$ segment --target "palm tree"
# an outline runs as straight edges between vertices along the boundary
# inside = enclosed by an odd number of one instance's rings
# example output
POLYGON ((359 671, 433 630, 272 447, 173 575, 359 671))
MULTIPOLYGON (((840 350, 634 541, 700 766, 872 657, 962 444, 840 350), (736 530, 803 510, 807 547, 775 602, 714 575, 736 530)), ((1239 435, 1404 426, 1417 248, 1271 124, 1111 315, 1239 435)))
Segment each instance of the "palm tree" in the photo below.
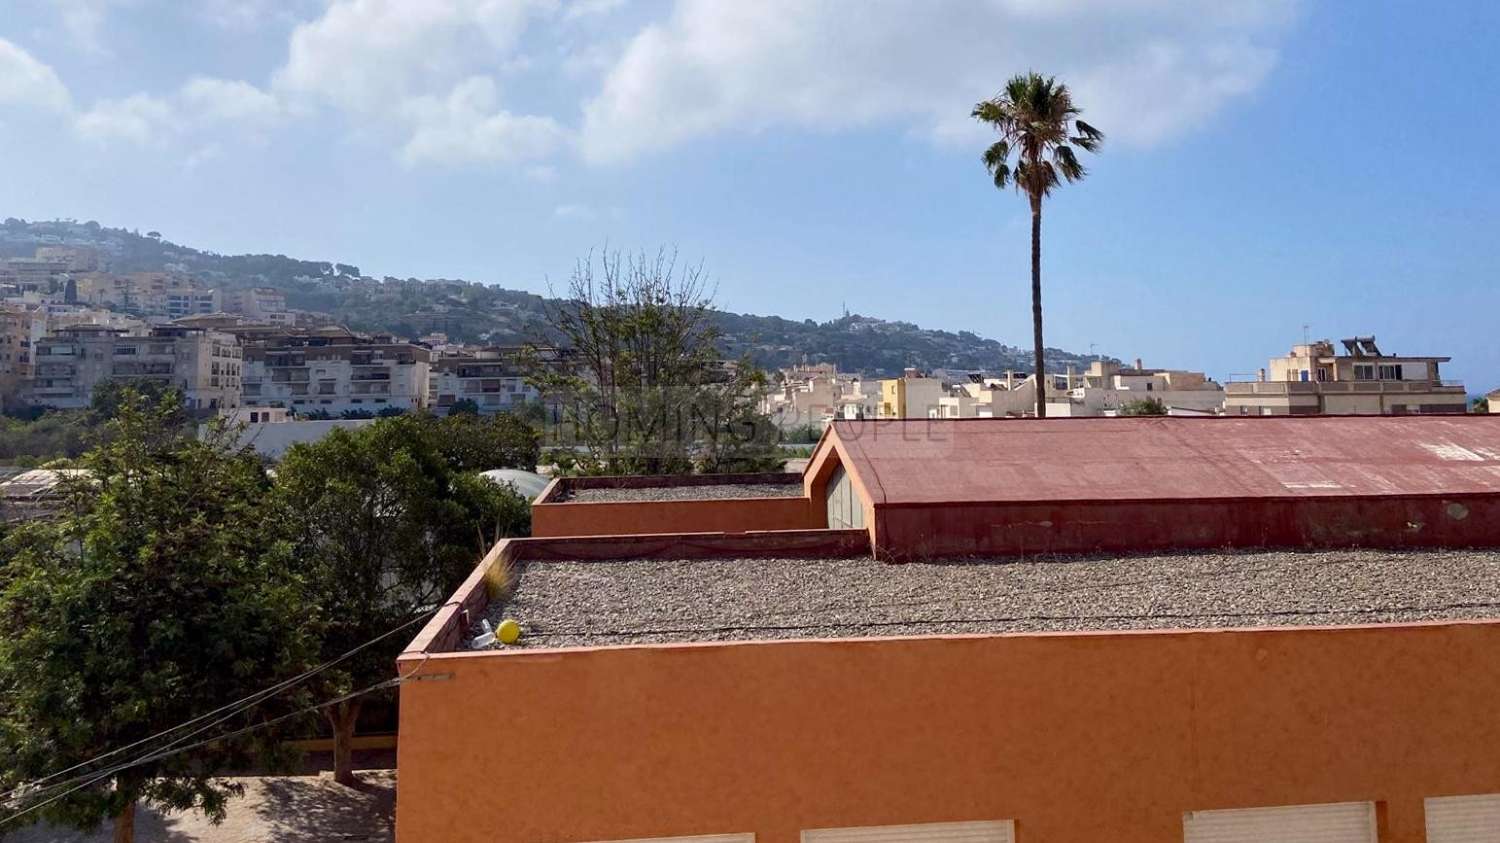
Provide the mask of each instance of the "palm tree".
POLYGON ((982 160, 999 190, 1013 184, 1016 190, 1027 194, 1032 212, 1031 269, 1037 418, 1046 417, 1046 398, 1041 291, 1040 236, 1043 199, 1064 179, 1071 183, 1082 179, 1087 172, 1075 155, 1074 147, 1095 153, 1104 139, 1103 133, 1078 118, 1082 111, 1074 105, 1067 85, 1033 72, 1013 77, 998 96, 975 105, 971 116, 994 127, 1001 137, 984 152, 982 160), (1009 162, 1013 152, 1017 155, 1014 166, 1009 162))

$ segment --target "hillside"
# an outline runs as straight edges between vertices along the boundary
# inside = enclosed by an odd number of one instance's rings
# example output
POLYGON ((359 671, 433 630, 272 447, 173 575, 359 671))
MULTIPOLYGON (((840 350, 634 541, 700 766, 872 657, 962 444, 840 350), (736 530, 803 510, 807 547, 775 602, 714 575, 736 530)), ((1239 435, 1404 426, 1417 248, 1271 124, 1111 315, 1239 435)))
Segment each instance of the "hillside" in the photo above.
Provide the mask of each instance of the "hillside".
MULTIPOLYGON (((547 339, 544 296, 464 280, 375 277, 364 275, 357 266, 336 262, 299 260, 280 255, 222 255, 172 243, 159 235, 72 221, 32 222, 11 218, 0 224, 0 257, 29 256, 37 245, 92 246, 107 255, 112 272, 176 270, 196 275, 209 285, 230 289, 261 286, 284 290, 291 307, 327 312, 356 330, 390 332, 412 337, 439 330, 460 341, 508 344, 547 339)), ((855 315, 826 322, 788 320, 780 317, 719 312, 728 355, 748 354, 759 366, 773 368, 802 363, 834 362, 842 370, 877 375, 897 374, 903 367, 1002 370, 1030 368, 1031 352, 967 332, 950 332, 855 315)), ((1060 372, 1070 364, 1086 366, 1086 356, 1049 348, 1049 368, 1060 372)))

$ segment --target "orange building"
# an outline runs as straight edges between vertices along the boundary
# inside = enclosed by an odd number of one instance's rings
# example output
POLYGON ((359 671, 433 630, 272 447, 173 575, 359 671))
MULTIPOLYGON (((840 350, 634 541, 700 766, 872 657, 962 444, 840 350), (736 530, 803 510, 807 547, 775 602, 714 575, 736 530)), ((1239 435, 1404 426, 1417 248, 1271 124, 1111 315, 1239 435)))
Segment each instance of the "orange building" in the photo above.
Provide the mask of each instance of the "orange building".
POLYGON ((668 481, 625 478, 556 481, 534 506, 538 537, 500 542, 401 656, 398 838, 415 841, 775 843, 1178 841, 1189 843, 1496 843, 1500 829, 1500 569, 1500 424, 1489 418, 1137 419, 835 423, 798 484, 778 475, 668 481), (491 633, 509 619, 522 630, 515 644, 493 643, 491 633))
POLYGON ((1500 558, 1495 552, 1348 551, 1341 554, 1231 554, 995 564, 888 564, 871 559, 865 532, 843 531, 502 541, 402 656, 398 838, 414 841, 569 843, 647 839, 776 843, 844 841, 1213 841, 1493 841, 1500 816, 1500 558), (470 650, 477 626, 513 618, 524 630, 517 646, 470 650))

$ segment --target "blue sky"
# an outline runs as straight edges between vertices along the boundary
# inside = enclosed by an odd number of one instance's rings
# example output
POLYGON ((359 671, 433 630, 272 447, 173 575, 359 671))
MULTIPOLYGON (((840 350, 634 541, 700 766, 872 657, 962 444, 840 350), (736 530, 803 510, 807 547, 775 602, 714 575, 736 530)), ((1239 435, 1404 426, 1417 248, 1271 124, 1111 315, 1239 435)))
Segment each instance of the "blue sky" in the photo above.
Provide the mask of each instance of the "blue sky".
POLYGON ((221 252, 266 251, 357 263, 366 273, 466 278, 543 292, 592 246, 674 247, 709 267, 727 309, 823 320, 851 311, 1028 343, 1028 228, 1024 201, 992 189, 977 159, 987 139, 966 112, 1013 72, 1034 68, 1059 74, 1109 138, 1087 181, 1061 190, 1044 213, 1044 278, 1048 344, 1229 376, 1251 372, 1301 338, 1375 333, 1387 351, 1454 356, 1449 372, 1478 393, 1500 385, 1500 344, 1495 343, 1500 171, 1493 153, 1500 86, 1500 11, 1491 3, 1124 0, 767 0, 753 4, 705 0, 0 0, 0 217, 98 219, 221 252))

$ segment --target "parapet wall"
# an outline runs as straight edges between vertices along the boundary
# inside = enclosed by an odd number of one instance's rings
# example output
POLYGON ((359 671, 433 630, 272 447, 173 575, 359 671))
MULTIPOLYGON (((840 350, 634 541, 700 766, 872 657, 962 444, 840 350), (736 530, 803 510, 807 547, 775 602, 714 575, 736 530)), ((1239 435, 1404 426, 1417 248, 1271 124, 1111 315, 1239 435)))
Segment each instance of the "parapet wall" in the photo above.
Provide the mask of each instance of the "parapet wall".
POLYGON ((815 507, 810 497, 755 497, 682 500, 573 502, 566 499, 570 492, 581 489, 634 489, 723 485, 802 484, 800 475, 775 473, 677 476, 628 476, 560 478, 554 480, 532 506, 532 535, 539 537, 592 536, 671 533, 736 532, 822 529, 826 524, 826 513, 821 501, 815 507))

